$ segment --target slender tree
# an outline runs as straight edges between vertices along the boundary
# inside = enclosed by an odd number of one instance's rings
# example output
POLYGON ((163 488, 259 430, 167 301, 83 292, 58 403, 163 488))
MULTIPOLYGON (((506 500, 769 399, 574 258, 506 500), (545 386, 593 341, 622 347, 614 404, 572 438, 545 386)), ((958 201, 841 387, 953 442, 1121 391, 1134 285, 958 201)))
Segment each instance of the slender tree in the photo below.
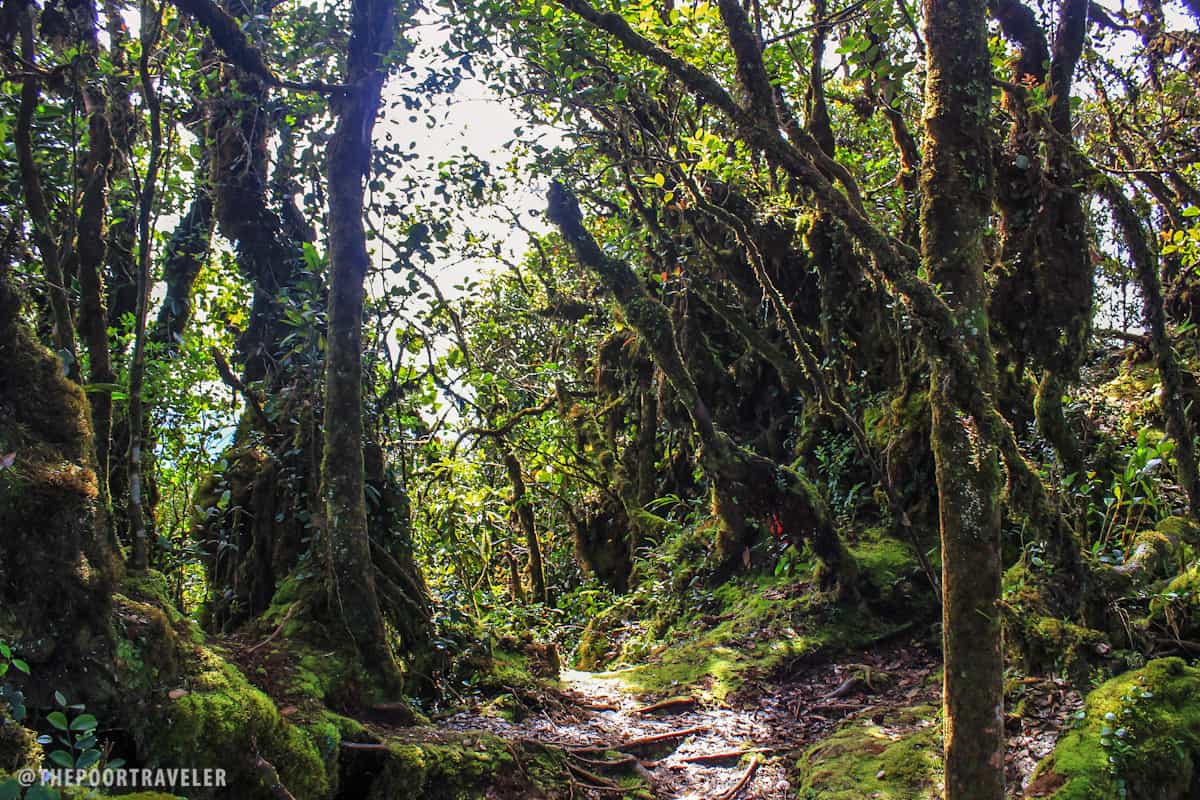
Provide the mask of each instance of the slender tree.
POLYGON ((1001 554, 1000 455, 992 425, 976 413, 979 394, 990 395, 995 388, 995 359, 988 333, 986 272, 988 265, 987 233, 993 198, 990 124, 991 70, 987 39, 985 0, 924 0, 928 69, 925 93, 925 127, 920 211, 922 258, 931 280, 942 287, 953 312, 953 336, 962 341, 975 367, 974 376, 940 357, 934 359, 929 380, 942 547, 944 682, 944 739, 947 800, 1002 800, 1004 793, 1003 664, 999 600, 1002 568, 1001 554))
POLYGON ((369 263, 364 226, 364 183, 371 166, 372 134, 398 23, 395 0, 354 0, 351 7, 351 35, 348 54, 346 91, 333 102, 339 120, 328 150, 330 292, 327 354, 324 458, 322 472, 329 554, 328 591, 332 605, 369 668, 391 683, 399 683, 399 670, 391 649, 376 589, 365 495, 362 353, 364 285, 369 263))

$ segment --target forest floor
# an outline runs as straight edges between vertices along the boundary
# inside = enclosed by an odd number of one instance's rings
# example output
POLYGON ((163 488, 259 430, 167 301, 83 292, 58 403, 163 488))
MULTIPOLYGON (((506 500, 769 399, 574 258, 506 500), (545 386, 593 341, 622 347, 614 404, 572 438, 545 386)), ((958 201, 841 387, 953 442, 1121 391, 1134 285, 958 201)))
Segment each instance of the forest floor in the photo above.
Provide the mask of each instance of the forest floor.
MULTIPOLYGON (((706 699, 703 686, 680 686, 676 695, 664 698, 635 693, 622 678, 627 669, 603 673, 562 671, 559 689, 529 702, 529 708, 514 721, 487 712, 486 707, 461 711, 430 726, 374 731, 386 738, 415 740, 483 730, 511 742, 560 748, 566 752, 574 797, 637 797, 662 799, 757 800, 794 800, 798 795, 797 762, 811 746, 859 721, 890 741, 937 723, 932 713, 896 717, 896 709, 936 709, 940 701, 940 666, 936 654, 919 641, 902 641, 844 654, 836 660, 794 665, 783 673, 754 680, 723 704, 706 699), (629 777, 641 776, 642 788, 632 789, 629 777)), ((1027 701, 1018 726, 1010 730, 1009 779, 1016 796, 1038 760, 1052 748, 1058 733, 1079 704, 1079 697, 1054 681, 1025 680, 1017 689, 1027 701)))

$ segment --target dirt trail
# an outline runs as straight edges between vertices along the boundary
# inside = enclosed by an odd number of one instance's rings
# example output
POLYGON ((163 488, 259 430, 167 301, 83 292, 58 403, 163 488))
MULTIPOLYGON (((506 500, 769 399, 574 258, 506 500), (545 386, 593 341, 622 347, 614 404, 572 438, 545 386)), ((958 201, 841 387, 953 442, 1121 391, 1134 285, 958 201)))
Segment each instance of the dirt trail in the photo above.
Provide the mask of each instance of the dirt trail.
MULTIPOLYGON (((636 696, 623 684, 621 671, 610 673, 562 672, 562 701, 537 710, 517 723, 468 711, 443 720, 438 727, 461 731, 485 730, 511 740, 529 740, 569 750, 573 766, 602 778, 619 774, 602 762, 621 762, 620 767, 640 773, 657 799, 668 800, 749 800, 791 800, 796 796, 786 769, 798 750, 821 738, 848 715, 870 715, 881 706, 935 698, 936 692, 923 681, 933 663, 921 657, 914 665, 912 650, 905 650, 903 667, 907 675, 882 689, 855 685, 850 668, 828 663, 798 669, 784 682, 771 685, 757 697, 729 706, 709 705, 689 695, 659 711, 645 711, 650 702, 636 696), (664 741, 642 741, 666 735, 664 741)), ((899 666, 899 653, 858 653, 853 660, 874 662, 874 668, 899 666)), ((584 772, 574 771, 582 795, 614 797, 611 785, 606 792, 588 793, 586 787, 593 783, 584 772)))
MULTIPOLYGON (((765 707, 729 708, 703 707, 697 703, 674 705, 659 712, 637 713, 644 705, 623 687, 619 672, 606 674, 566 671, 561 675, 566 702, 559 709, 542 709, 516 724, 466 711, 444 721, 443 726, 465 731, 484 729, 509 739, 527 739, 568 749, 598 747, 638 758, 627 766, 643 775, 656 797, 692 800, 719 798, 746 777, 752 755, 762 760, 737 796, 772 800, 795 797, 777 755, 802 745, 806 735, 803 727, 765 707), (630 746, 630 742, 685 731, 694 732, 662 741, 630 746), (732 755, 715 762, 693 762, 691 757, 744 753, 747 757, 732 755)), ((612 775, 612 771, 594 763, 614 759, 602 751, 575 753, 579 768, 595 773, 612 775)), ((582 787, 590 783, 584 775, 575 775, 582 787)))

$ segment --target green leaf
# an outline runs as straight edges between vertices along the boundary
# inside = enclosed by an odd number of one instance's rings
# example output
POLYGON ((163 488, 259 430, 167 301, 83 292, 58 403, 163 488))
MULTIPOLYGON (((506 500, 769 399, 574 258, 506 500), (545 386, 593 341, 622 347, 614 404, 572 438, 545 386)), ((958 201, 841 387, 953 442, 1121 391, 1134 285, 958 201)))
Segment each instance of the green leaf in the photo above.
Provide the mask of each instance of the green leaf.
POLYGON ((59 691, 55 691, 54 696, 55 702, 61 707, 65 707, 67 703, 66 697, 59 691))
POLYGON ((61 800, 61 795, 58 790, 41 784, 37 784, 28 789, 25 796, 25 800, 61 800))
POLYGON ((30 667, 26 662, 20 659, 13 659, 11 663, 13 667, 27 675, 30 675, 30 667))
POLYGON ((1200 217, 1200 207, 1194 206, 1188 206, 1182 210, 1182 216, 1186 218, 1193 218, 1200 217))
POLYGON ((87 769, 98 763, 101 757, 100 751, 95 749, 90 749, 83 752, 75 762, 75 769, 87 769))
POLYGON ((19 782, 15 779, 11 779, 0 780, 0 800, 17 800, 21 797, 22 788, 19 782))
POLYGON ((69 730, 69 724, 65 715, 60 711, 55 711, 48 715, 47 720, 52 726, 59 730, 65 731, 69 730))
POLYGON ((67 751, 61 750, 55 750, 49 754, 50 760, 57 765, 69 769, 75 767, 75 762, 71 755, 67 751))
POLYGON ((98 724, 98 720, 94 715, 88 714, 84 714, 75 718, 70 724, 70 730, 75 731, 89 731, 95 729, 98 724))
POLYGON ((11 658, 11 651, 10 647, 6 644, 0 642, 0 656, 6 659, 11 658))

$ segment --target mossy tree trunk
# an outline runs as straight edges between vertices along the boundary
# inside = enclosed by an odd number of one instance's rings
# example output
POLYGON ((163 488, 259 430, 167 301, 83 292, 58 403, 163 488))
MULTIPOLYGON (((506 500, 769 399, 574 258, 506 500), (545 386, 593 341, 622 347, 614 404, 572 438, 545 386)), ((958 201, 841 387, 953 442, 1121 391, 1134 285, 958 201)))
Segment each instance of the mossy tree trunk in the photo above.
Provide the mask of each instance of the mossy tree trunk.
POLYGON ((80 387, 63 376, 59 359, 41 345, 22 320, 21 302, 9 280, 9 265, 0 263, 0 452, 15 455, 13 464, 0 470, 0 582, 0 627, 28 661, 37 665, 52 664, 74 671, 81 656, 90 656, 107 634, 110 593, 120 568, 97 517, 98 482, 93 458, 88 404, 80 387))
POLYGON ((528 553, 528 571, 530 578, 530 584, 535 601, 545 604, 549 603, 541 545, 537 530, 532 500, 527 491, 520 462, 505 440, 500 439, 501 454, 512 491, 511 503, 514 514, 518 520, 528 553))
POLYGON ((921 180, 922 257, 932 282, 941 285, 952 305, 954 331, 943 331, 962 340, 977 370, 974 377, 940 357, 932 365, 930 391, 942 548, 946 800, 1000 800, 1004 799, 1003 661, 998 608, 1002 569, 1001 555, 1000 456, 991 425, 973 413, 979 393, 989 395, 995 388, 995 360, 988 334, 985 273, 988 261, 985 239, 992 202, 991 148, 989 127, 991 82, 985 0, 924 0, 928 72, 924 115, 926 127, 921 180))
POLYGON ((1183 380, 1181 368, 1167 331, 1163 294, 1157 255, 1133 205, 1118 186, 1104 177, 1100 177, 1102 190, 1112 210, 1114 220, 1126 243, 1142 295, 1144 321, 1148 329, 1150 348, 1154 355, 1161 382, 1160 407, 1166 422, 1167 432, 1176 444, 1174 453, 1180 482, 1188 499, 1190 512, 1193 518, 1200 520, 1200 482, 1193 442, 1193 434, 1182 396, 1183 380))
POLYGON ((353 0, 347 82, 351 88, 333 103, 339 120, 328 151, 330 293, 327 356, 324 458, 322 472, 329 554, 328 591, 331 604, 368 667, 390 684, 399 685, 400 673, 389 642, 375 586, 365 494, 362 357, 363 289, 369 262, 364 225, 364 183, 371 166, 372 133, 396 31, 398 9, 392 0, 353 0))

